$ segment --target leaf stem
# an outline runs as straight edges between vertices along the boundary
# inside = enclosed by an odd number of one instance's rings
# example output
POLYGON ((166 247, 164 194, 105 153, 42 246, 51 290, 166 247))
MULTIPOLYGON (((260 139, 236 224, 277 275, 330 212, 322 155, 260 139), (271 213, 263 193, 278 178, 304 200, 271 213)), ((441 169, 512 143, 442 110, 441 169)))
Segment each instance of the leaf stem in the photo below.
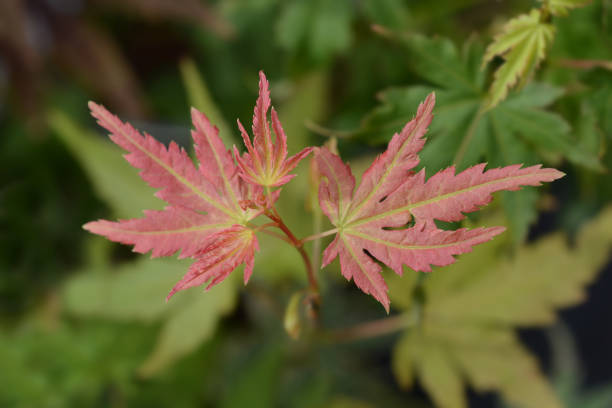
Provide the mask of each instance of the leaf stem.
POLYGON ((301 239, 299 242, 302 245, 307 242, 328 236, 334 234, 338 232, 338 228, 334 228, 334 229, 329 230, 319 233, 311 235, 301 239))
POLYGON ((368 322, 345 328, 337 329, 329 329, 321 332, 321 337, 323 341, 337 343, 341 343, 354 341, 377 337, 385 335, 399 331, 415 325, 417 321, 414 316, 407 314, 401 314, 394 316, 368 322))

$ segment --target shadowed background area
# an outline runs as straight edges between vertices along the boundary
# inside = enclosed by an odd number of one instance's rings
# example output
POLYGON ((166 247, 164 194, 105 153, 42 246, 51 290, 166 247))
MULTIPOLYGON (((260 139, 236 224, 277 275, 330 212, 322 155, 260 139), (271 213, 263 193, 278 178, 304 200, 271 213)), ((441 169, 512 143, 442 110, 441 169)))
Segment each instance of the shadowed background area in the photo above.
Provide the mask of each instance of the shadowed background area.
MULTIPOLYGON (((612 329, 609 322, 612 287, 612 190, 609 175, 612 159, 612 2, 600 0, 556 13, 551 1, 422 0, 1 0, 0 9, 0 407, 442 407, 566 407, 606 408, 612 406, 612 329), (87 104, 91 99, 166 144, 173 140, 192 153, 189 108, 194 105, 212 120, 228 148, 235 143, 243 151, 235 120, 250 124, 262 69, 270 80, 272 101, 287 135, 290 155, 309 145, 335 144, 358 176, 415 113, 419 102, 434 90, 438 99, 420 166, 430 175, 455 163, 459 171, 483 161, 494 167, 518 163, 556 167, 567 176, 544 187, 497 193, 489 208, 470 217, 462 226, 506 225, 507 233, 459 258, 456 264, 422 276, 407 268, 401 278, 385 269, 384 276, 391 290, 391 314, 342 277, 337 262, 318 272, 323 299, 318 323, 314 324, 295 296, 308 285, 299 253, 274 237, 261 236, 252 279, 244 288, 241 269, 209 292, 195 287, 164 300, 191 262, 174 257, 154 259, 85 232, 81 225, 93 220, 139 218, 144 210, 165 207, 89 115, 87 104), (486 107, 495 73, 511 55, 496 55, 485 65, 486 48, 510 20, 544 6, 540 24, 549 24, 555 34, 539 64, 527 65, 525 73, 498 106, 486 107)), ((307 159, 297 169, 298 176, 285 186, 277 208, 299 238, 332 228, 318 210, 307 159)), ((328 237, 305 247, 316 260, 328 237)))

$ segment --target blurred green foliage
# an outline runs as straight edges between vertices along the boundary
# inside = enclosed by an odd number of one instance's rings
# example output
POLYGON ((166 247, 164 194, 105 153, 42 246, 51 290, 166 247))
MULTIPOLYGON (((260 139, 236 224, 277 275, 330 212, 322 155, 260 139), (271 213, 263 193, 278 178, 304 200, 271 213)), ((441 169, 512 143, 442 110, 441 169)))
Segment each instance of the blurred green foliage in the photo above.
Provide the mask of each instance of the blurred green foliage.
MULTIPOLYGON (((612 122, 612 4, 599 0, 581 8, 583 1, 462 1, 349 0, 99 1, 8 1, 0 5, 0 294, 0 407, 333 407, 344 408, 412 406, 489 406, 486 399, 465 398, 464 388, 495 393, 518 406, 556 406, 560 400, 572 407, 608 407, 611 376, 591 391, 569 366, 555 367, 552 387, 533 354, 518 340, 515 328, 551 324, 558 309, 582 300, 583 288, 595 279, 611 248, 609 219, 612 122), (206 293, 196 287, 165 303, 165 295, 189 264, 173 258, 152 260, 87 234, 80 226, 93 219, 138 217, 142 210, 164 206, 87 115, 87 100, 96 100, 164 142, 174 140, 189 148, 189 108, 192 104, 210 116, 228 145, 239 141, 235 118, 248 124, 257 92, 257 72, 263 68, 272 84, 272 98, 289 139, 290 153, 337 135, 340 153, 357 168, 363 169, 410 117, 425 94, 435 89, 439 101, 422 160, 428 175, 454 163, 460 170, 483 160, 493 166, 542 163, 561 168, 568 176, 548 188, 500 194, 490 213, 470 222, 485 222, 493 213, 505 218, 512 233, 460 258, 457 264, 419 280, 411 270, 401 278, 389 276, 395 310, 390 317, 373 301, 346 284, 335 265, 319 272, 324 303, 318 328, 304 325, 300 339, 292 341, 283 330, 284 307, 306 283, 299 255, 279 241, 262 236, 252 281, 244 288, 236 271, 230 280, 206 293), (482 70, 484 48, 508 20, 544 4, 556 10, 550 20, 556 35, 539 68, 525 76, 525 83, 492 109, 485 109, 494 70, 504 62, 499 57, 482 70), (402 328, 355 340, 345 328, 375 319, 402 323, 402 328), (403 389, 416 378, 417 390, 403 389)), ((326 227, 311 221, 307 162, 299 167, 299 176, 284 188, 278 210, 300 237, 326 227)), ((580 355, 572 344, 554 348, 568 336, 551 331, 554 356, 580 355)))

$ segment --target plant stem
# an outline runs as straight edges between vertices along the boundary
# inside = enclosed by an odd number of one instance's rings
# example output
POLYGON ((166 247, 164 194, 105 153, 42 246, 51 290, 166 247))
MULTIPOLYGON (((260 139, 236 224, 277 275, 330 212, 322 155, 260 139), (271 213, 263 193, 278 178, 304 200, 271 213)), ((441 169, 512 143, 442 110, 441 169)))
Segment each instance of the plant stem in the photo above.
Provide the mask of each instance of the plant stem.
POLYGON ((329 330, 324 331, 321 333, 323 341, 340 343, 366 339, 381 336, 405 329, 416 324, 415 317, 405 314, 398 315, 360 324, 346 328, 329 330))
MULTIPOLYGON (((296 249, 300 254, 305 265, 310 289, 313 295, 318 299, 319 291, 318 283, 316 279, 314 270, 310 258, 304 249, 301 242, 291 231, 284 222, 276 210, 273 207, 265 210, 265 215, 277 224, 275 225, 283 231, 289 240, 289 241, 296 249)), ((316 300, 317 304, 318 300, 316 300)))
MULTIPOLYGON (((319 270, 321 263, 321 237, 317 237, 314 241, 312 247, 312 262, 315 270, 319 270)), ((313 216, 314 234, 316 235, 320 234, 322 227, 322 215, 321 211, 316 208, 313 211, 313 216)), ((302 244, 305 242, 301 239, 302 244)))

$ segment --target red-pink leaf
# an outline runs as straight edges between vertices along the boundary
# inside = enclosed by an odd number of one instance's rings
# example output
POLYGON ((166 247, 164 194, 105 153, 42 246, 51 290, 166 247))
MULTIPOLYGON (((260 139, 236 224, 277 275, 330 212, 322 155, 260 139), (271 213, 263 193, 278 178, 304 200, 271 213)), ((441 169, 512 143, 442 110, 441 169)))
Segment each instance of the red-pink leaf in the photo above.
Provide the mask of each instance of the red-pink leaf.
POLYGON ((339 255, 342 273, 348 279, 353 279, 359 288, 375 297, 388 311, 389 303, 386 285, 380 274, 381 267, 372 258, 383 262, 400 275, 404 265, 418 271, 431 271, 431 265, 443 266, 454 262, 453 256, 470 251, 474 245, 487 241, 504 230, 500 227, 483 229, 446 231, 437 228, 433 220, 458 221, 464 217, 463 213, 476 210, 490 201, 492 192, 503 190, 516 190, 525 185, 535 186, 562 177, 563 173, 553 169, 542 169, 540 165, 524 168, 518 165, 484 171, 485 164, 480 164, 456 175, 453 167, 443 170, 426 181, 424 170, 415 174, 411 171, 419 162, 418 153, 425 143, 423 137, 431 120, 435 99, 432 93, 418 108, 416 117, 406 125, 400 134, 394 135, 386 151, 375 159, 371 167, 365 172, 360 185, 355 189, 355 180, 348 166, 336 155, 323 148, 315 150, 316 165, 324 178, 320 184, 319 199, 322 210, 338 229, 336 237, 323 254, 323 265, 327 265, 339 255), (416 222, 413 227, 405 228, 410 221, 416 222))
POLYGON ((192 107, 191 112, 192 118, 195 128, 192 132, 192 136, 195 143, 195 149, 196 155, 200 163, 200 172, 206 178, 216 187, 217 191, 228 207, 239 210, 239 202, 241 197, 240 186, 240 180, 238 176, 238 169, 229 150, 227 150, 218 134, 219 132, 217 128, 211 124, 207 117, 196 109, 192 107))
MULTIPOLYGON (((460 220, 464 218, 463 213, 475 211, 491 201, 493 192, 504 190, 517 190, 524 186, 539 186, 543 182, 550 182, 565 175, 556 169, 546 168, 542 169, 540 165, 523 168, 519 165, 513 165, 501 168, 490 169, 485 171, 486 164, 482 163, 467 169, 456 175, 454 165, 435 174, 425 182, 425 172, 421 171, 408 179, 391 195, 379 207, 378 216, 389 216, 393 213, 402 213, 408 211, 418 220, 434 219, 451 222, 460 220)), ((367 221, 367 217, 359 222, 367 221)))
POLYGON ((299 162, 311 152, 313 148, 306 148, 297 154, 287 159, 287 138, 281 125, 276 112, 273 107, 271 115, 272 125, 276 138, 276 144, 272 142, 270 127, 267 116, 270 107, 269 84, 264 74, 260 71, 259 94, 254 113, 252 130, 254 135, 252 144, 247 132, 238 120, 238 125, 247 151, 241 157, 236 147, 234 147, 234 155, 240 169, 240 176, 248 182, 257 185, 271 187, 278 187, 290 181, 295 176, 288 173, 296 167, 299 162))
MULTIPOLYGON (((142 135, 130 125, 122 122, 99 105, 90 102, 92 114, 102 126, 109 130, 111 139, 128 152, 126 159, 134 166, 142 170, 140 174, 151 186, 162 189, 156 194, 172 205, 161 211, 145 211, 145 218, 113 222, 101 220, 86 224, 83 228, 118 242, 134 245, 134 250, 143 253, 151 251, 153 257, 170 255, 181 250, 180 258, 191 257, 197 259, 185 277, 177 284, 171 293, 210 280, 212 285, 221 281, 239 264, 246 263, 245 282, 252 272, 253 256, 257 243, 253 231, 246 227, 247 223, 263 211, 262 187, 248 184, 238 176, 239 172, 230 152, 226 149, 218 135, 218 131, 203 114, 193 108, 192 115, 195 129, 192 133, 200 166, 196 167, 185 151, 172 142, 167 148, 148 134, 142 135)), ((266 199, 266 203, 274 202, 278 196, 277 192, 266 199)))
POLYGON ((175 293, 181 290, 207 283, 207 290, 224 280, 236 267, 243 263, 245 264, 244 277, 245 285, 252 274, 254 253, 258 248, 258 243, 253 231, 243 226, 236 225, 215 235, 211 243, 207 246, 202 248, 195 263, 191 265, 188 272, 172 289, 167 298, 168 299, 175 293))
POLYGON ((145 210, 145 217, 140 219, 122 220, 115 222, 100 220, 85 224, 83 228, 93 233, 104 236, 113 241, 133 245, 135 252, 144 253, 152 251, 151 257, 169 256, 180 250, 180 258, 192 257, 200 252, 202 248, 207 246, 214 235, 220 231, 232 226, 231 222, 219 222, 218 218, 207 214, 203 214, 181 207, 168 207, 161 211, 145 210))
POLYGON ((122 122, 100 105, 90 102, 89 106, 93 115, 101 126, 106 128, 110 133, 111 140, 129 152, 125 157, 131 165, 142 170, 140 174, 142 178, 154 188, 162 188, 155 195, 173 205, 183 206, 194 210, 226 215, 231 217, 236 215, 232 210, 223 205, 214 185, 198 171, 185 151, 173 142, 167 148, 148 134, 142 135, 129 124, 122 122))
POLYGON ((335 226, 341 222, 350 204, 355 184, 355 179, 349 166, 343 162, 338 156, 332 153, 327 148, 315 149, 315 160, 319 171, 324 178, 319 185, 319 203, 322 210, 335 226))
POLYGON ((356 191, 352 204, 352 212, 356 215, 372 210, 367 207, 375 204, 405 182, 408 171, 418 165, 419 161, 418 152, 423 148, 425 141, 424 136, 432 119, 432 113, 435 103, 435 94, 431 93, 418 108, 415 119, 406 124, 400 133, 393 136, 386 151, 377 157, 373 163, 364 173, 360 184, 356 191))

